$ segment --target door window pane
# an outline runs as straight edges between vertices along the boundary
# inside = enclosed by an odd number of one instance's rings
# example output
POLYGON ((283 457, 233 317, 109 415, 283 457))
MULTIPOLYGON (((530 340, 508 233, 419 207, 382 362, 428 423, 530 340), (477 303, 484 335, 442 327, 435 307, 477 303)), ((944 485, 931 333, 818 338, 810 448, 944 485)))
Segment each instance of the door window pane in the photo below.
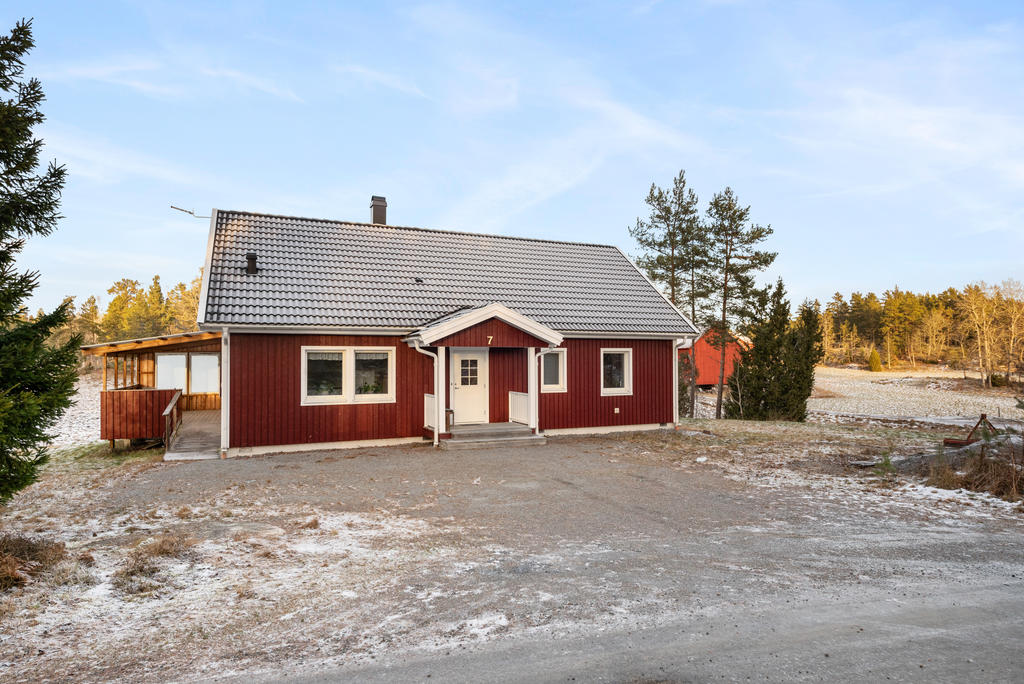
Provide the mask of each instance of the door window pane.
POLYGON ((561 354, 557 353, 549 353, 543 356, 543 362, 542 381, 544 386, 559 386, 561 383, 560 368, 561 354))
POLYGON ((194 394, 205 393, 219 393, 219 356, 214 354, 192 354, 191 361, 190 391, 194 394))
POLYGON ((183 391, 186 389, 186 354, 157 354, 156 359, 156 389, 179 389, 183 391))
POLYGON ((478 359, 460 359, 460 384, 464 386, 478 384, 478 359))
POLYGON ((343 351, 327 352, 309 351, 307 355, 307 396, 341 396, 343 384, 343 351))
POLYGON ((608 352, 603 354, 602 364, 603 368, 602 385, 604 389, 625 389, 625 354, 621 352, 608 352))
POLYGON ((389 387, 389 352, 369 352, 355 351, 355 394, 360 395, 387 394, 389 387))

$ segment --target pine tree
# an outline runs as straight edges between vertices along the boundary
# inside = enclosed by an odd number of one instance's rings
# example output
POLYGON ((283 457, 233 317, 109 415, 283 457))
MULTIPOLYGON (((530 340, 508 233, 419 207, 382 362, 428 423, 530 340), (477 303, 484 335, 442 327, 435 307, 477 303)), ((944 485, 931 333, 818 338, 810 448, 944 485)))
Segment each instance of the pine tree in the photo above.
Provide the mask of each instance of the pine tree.
MULTIPOLYGON (((687 186, 685 171, 680 170, 670 190, 660 189, 653 183, 645 200, 650 209, 648 220, 637 219, 635 226, 628 230, 644 251, 636 261, 652 281, 663 285, 671 302, 685 312, 696 325, 703 318, 709 293, 707 276, 708 232, 699 215, 699 201, 695 192, 687 186)), ((687 362, 678 365, 689 386, 688 415, 692 417, 696 398, 696 380, 694 352, 692 346, 687 362)))
POLYGON ((755 320, 747 329, 753 344, 741 351, 740 358, 728 383, 730 391, 724 405, 725 417, 755 420, 781 420, 802 421, 806 419, 807 402, 813 390, 815 366, 823 357, 820 315, 813 305, 806 303, 801 306, 795 321, 790 322, 790 306, 786 298, 783 284, 780 279, 769 295, 761 292, 754 304, 755 320))
POLYGON ((38 287, 39 273, 16 271, 15 259, 28 237, 49 235, 56 229, 59 218, 59 202, 65 179, 65 168, 51 162, 43 172, 38 165, 43 141, 33 136, 33 129, 45 119, 39 108, 45 98, 38 79, 25 80, 23 58, 34 46, 30 20, 18 22, 9 35, 0 37, 0 89, 4 94, 0 102, 0 503, 7 502, 14 493, 34 482, 46 456, 47 432, 71 403, 75 390, 78 336, 56 346, 46 340, 68 322, 71 311, 67 300, 50 313, 43 312, 29 321, 24 303, 38 287))
POLYGON ((880 372, 882 369, 882 365, 880 356, 876 348, 872 348, 868 360, 868 364, 870 372, 880 372))
POLYGON ((759 291, 755 286, 753 274, 771 265, 777 253, 757 250, 756 246, 772 234, 772 227, 748 224, 750 208, 741 206, 732 189, 728 187, 713 197, 707 210, 710 245, 708 256, 709 290, 715 296, 715 317, 709 321, 716 347, 720 350, 719 382, 716 403, 716 418, 721 418, 722 410, 725 364, 728 343, 735 340, 731 328, 749 316, 751 306, 759 296, 759 291))

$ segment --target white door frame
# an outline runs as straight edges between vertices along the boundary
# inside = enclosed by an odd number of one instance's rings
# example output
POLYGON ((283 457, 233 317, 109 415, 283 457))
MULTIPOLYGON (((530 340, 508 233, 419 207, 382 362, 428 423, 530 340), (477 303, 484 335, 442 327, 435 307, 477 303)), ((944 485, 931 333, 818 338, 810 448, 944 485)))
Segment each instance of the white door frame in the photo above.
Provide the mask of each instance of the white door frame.
POLYGON ((451 406, 454 412, 453 424, 489 423, 489 349, 485 347, 454 347, 449 349, 450 353, 449 394, 451 406), (460 375, 460 371, 458 361, 460 356, 472 356, 481 360, 478 365, 478 385, 483 391, 483 411, 482 420, 476 419, 482 417, 478 414, 473 416, 473 420, 461 420, 456 405, 456 398, 460 392, 456 382, 460 375))

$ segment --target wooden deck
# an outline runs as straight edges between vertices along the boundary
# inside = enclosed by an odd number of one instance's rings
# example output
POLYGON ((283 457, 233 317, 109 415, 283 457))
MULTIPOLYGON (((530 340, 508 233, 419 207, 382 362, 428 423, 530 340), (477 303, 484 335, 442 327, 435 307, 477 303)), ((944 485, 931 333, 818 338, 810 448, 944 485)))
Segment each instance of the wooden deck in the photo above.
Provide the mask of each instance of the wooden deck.
POLYGON ((164 455, 164 460, 198 460, 219 458, 220 440, 220 410, 202 410, 200 411, 188 411, 183 414, 182 422, 174 439, 164 455))

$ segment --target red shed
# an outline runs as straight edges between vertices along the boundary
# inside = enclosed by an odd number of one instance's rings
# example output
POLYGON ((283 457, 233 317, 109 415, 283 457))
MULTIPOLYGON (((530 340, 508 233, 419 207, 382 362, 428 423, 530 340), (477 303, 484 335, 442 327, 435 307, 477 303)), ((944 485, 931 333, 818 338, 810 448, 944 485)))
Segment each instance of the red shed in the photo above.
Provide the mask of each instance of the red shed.
MULTIPOLYGON (((703 387, 718 385, 721 361, 721 348, 713 345, 710 340, 711 331, 707 331, 693 342, 697 373, 697 385, 703 387)), ((742 350, 748 347, 751 342, 746 338, 741 337, 726 344, 725 371, 724 377, 726 382, 731 375, 742 350)), ((688 345, 678 351, 680 355, 689 355, 690 351, 688 345)))

